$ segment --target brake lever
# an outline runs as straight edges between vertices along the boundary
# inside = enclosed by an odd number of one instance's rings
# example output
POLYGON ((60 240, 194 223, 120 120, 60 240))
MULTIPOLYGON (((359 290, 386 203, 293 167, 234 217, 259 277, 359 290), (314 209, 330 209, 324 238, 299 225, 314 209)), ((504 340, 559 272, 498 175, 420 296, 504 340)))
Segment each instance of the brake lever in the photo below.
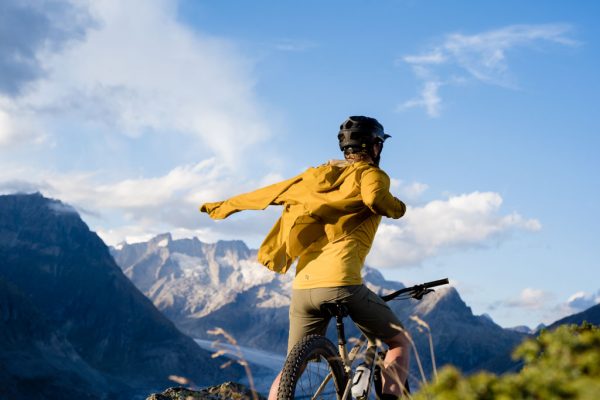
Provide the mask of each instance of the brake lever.
POLYGON ((430 288, 426 289, 421 290, 413 295, 412 297, 418 300, 422 300, 422 299, 425 295, 435 291, 434 289, 430 288))

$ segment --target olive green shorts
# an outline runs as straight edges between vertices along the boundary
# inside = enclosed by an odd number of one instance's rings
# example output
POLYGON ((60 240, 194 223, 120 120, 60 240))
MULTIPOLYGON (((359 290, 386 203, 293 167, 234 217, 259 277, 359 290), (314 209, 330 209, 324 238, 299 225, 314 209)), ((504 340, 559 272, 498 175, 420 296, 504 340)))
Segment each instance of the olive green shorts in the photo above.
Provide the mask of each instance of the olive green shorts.
POLYGON ((310 334, 325 334, 330 318, 319 311, 321 303, 340 301, 348 307, 350 316, 359 329, 372 342, 377 339, 385 341, 397 335, 400 331, 401 323, 393 312, 383 300, 364 285, 356 285, 326 288, 302 289, 293 289, 289 314, 290 318, 290 327, 288 343, 288 354, 297 341, 310 334))

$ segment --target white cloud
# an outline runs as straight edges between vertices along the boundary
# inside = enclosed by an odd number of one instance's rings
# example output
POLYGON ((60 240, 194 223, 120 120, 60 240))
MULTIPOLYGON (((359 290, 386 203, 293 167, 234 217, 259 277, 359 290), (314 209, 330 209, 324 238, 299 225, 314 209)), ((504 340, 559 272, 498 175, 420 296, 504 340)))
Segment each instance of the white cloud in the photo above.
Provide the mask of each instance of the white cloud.
POLYGON ((158 231, 151 233, 144 227, 136 225, 129 225, 111 229, 100 228, 95 231, 101 239, 108 245, 116 246, 120 243, 125 242, 130 244, 142 242, 146 242, 156 236, 156 234, 163 233, 158 231))
POLYGON ((141 241, 160 233, 170 232, 179 237, 197 236, 205 241, 215 241, 219 239, 246 239, 252 245, 257 245, 275 221, 280 210, 256 213, 249 212, 240 217, 232 217, 224 224, 219 221, 214 221, 199 212, 199 206, 204 202, 221 200, 233 195, 248 191, 272 182, 277 178, 278 174, 268 174, 255 180, 240 181, 240 175, 211 158, 195 164, 178 166, 162 176, 150 178, 131 178, 110 182, 103 181, 101 173, 60 173, 27 169, 0 171, 0 193, 30 192, 39 191, 47 197, 59 199, 75 207, 92 228, 109 244, 115 244, 124 240, 131 242, 141 241))
POLYGON ((401 191, 404 195, 404 197, 411 199, 415 199, 420 197, 429 187, 428 185, 423 183, 417 182, 413 182, 413 183, 404 187, 401 191))
POLYGON ((403 60, 407 63, 416 65, 439 64, 443 63, 447 61, 447 59, 440 49, 437 49, 427 54, 419 55, 411 55, 403 57, 403 60))
POLYGON ((440 110, 442 101, 439 95, 439 88, 443 85, 437 81, 429 81, 424 83, 424 84, 419 97, 406 101, 398 107, 398 110, 404 110, 406 109, 424 107, 429 117, 438 117, 440 114, 440 110))
POLYGON ((12 143, 16 138, 17 133, 14 127, 14 123, 12 119, 8 113, 0 109, 0 147, 6 146, 12 143))
MULTIPOLYGON (((527 287, 521 290, 521 292, 515 297, 508 299, 497 301, 488 306, 488 310, 493 311, 496 313, 501 311, 504 314, 511 314, 515 312, 515 309, 520 309, 521 311, 530 313, 533 312, 540 315, 544 314, 547 316, 548 310, 553 302, 554 295, 541 289, 527 287)), ((545 322, 551 321, 546 317, 545 322)))
POLYGON ((600 303, 600 289, 598 292, 591 294, 581 291, 576 293, 569 297, 566 303, 566 307, 574 312, 578 312, 583 311, 595 305, 600 303))
MULTIPOLYGON (((111 245, 123 240, 136 241, 168 231, 182 237, 197 236, 206 241, 222 239, 245 239, 252 246, 258 246, 282 210, 276 206, 266 211, 242 213, 231 217, 225 222, 212 220, 198 211, 199 204, 208 201, 215 201, 269 184, 282 178, 277 174, 271 173, 253 180, 240 181, 239 175, 221 165, 213 158, 198 163, 176 167, 164 175, 151 178, 131 178, 110 182, 103 181, 101 173, 60 173, 27 169, 0 171, 0 192, 7 193, 18 191, 30 192, 38 190, 47 196, 60 199, 78 209, 90 225, 111 245)), ((368 262, 375 267, 398 267, 415 265, 446 250, 482 246, 517 231, 536 231, 542 227, 537 220, 524 218, 517 213, 503 214, 499 213, 502 200, 499 194, 474 192, 472 193, 429 202, 419 207, 409 207, 406 215, 398 221, 387 220, 380 225, 368 262)), ((417 182, 406 185, 394 179, 392 184, 402 192, 413 191, 417 197, 428 186, 417 182)))
POLYGON ((0 170, 0 193, 41 191, 45 195, 73 204, 91 226, 111 243, 127 238, 134 240, 168 230, 218 239, 235 235, 251 238, 256 229, 268 230, 267 220, 272 214, 261 217, 247 216, 254 226, 248 227, 235 218, 228 224, 216 224, 198 212, 198 205, 204 201, 213 201, 278 180, 279 174, 271 173, 258 180, 248 180, 241 165, 262 170, 265 163, 273 161, 266 153, 264 140, 270 136, 269 121, 278 117, 267 118, 255 94, 253 65, 233 42, 204 34, 179 22, 175 3, 168 0, 106 0, 75 2, 68 0, 29 2, 10 1, 0 4, 0 10, 9 9, 16 22, 0 27, 9 36, 22 31, 24 26, 35 26, 34 33, 18 36, 25 44, 18 50, 30 72, 9 78, 12 64, 0 62, 0 152, 9 153, 9 146, 21 146, 22 151, 35 142, 51 147, 50 164, 42 164, 45 168, 25 167, 4 158, 0 170), (181 165, 177 155, 159 148, 163 140, 168 151, 171 143, 186 143, 182 151, 206 161, 181 165), (86 168, 85 156, 74 153, 90 143, 99 144, 90 155, 90 165, 86 168), (67 21, 73 25, 66 28, 55 21, 67 21), (261 157, 256 157, 255 145, 260 144, 261 157), (74 165, 89 172, 69 171, 74 165), (167 172, 146 174, 147 169, 167 172), (100 166, 96 154, 103 154, 100 166))
POLYGON ((443 46, 445 52, 459 65, 477 79, 485 82, 502 85, 510 84, 507 74, 508 68, 506 61, 506 54, 508 50, 518 46, 531 46, 541 41, 552 42, 564 45, 573 45, 577 43, 566 36, 570 29, 568 25, 515 25, 474 35, 450 34, 443 46))
POLYGON ((429 187, 428 185, 420 182, 415 182, 407 183, 401 180, 391 178, 390 188, 393 193, 398 193, 398 197, 404 200, 413 201, 418 200, 429 187))
MULTIPOLYGON (((271 135, 253 89, 252 65, 231 42, 199 33, 183 25, 177 20, 175 3, 164 0, 147 1, 143 0, 131 1, 103 0, 89 2, 89 13, 95 22, 87 31, 85 38, 58 49, 39 48, 36 55, 45 73, 21 95, 11 99, 11 108, 20 111, 16 115, 24 120, 29 119, 41 126, 58 127, 48 133, 59 135, 59 127, 66 125, 83 127, 92 125, 98 131, 108 134, 114 131, 134 137, 150 134, 187 135, 205 149, 230 165, 235 165, 246 149, 271 135)), ((6 106, 0 103, 0 110, 7 112, 6 106)))
MULTIPOLYGON (((91 179, 84 185, 91 193, 84 194, 86 199, 92 197, 96 198, 95 203, 99 209, 105 208, 122 210, 131 214, 141 213, 140 217, 148 212, 151 208, 160 209, 174 202, 197 206, 202 202, 223 197, 239 185, 236 178, 224 167, 213 159, 209 159, 193 165, 179 166, 170 171, 166 175, 154 178, 127 179, 113 183, 96 185, 91 179)), ((78 193, 77 190, 72 190, 64 180, 61 187, 66 188, 65 193, 78 193)), ((76 186, 81 187, 81 181, 76 186)))
POLYGON ((595 293, 589 293, 582 291, 577 292, 572 295, 564 302, 555 305, 551 311, 549 311, 549 316, 548 320, 552 322, 561 318, 584 311, 593 306, 600 303, 600 289, 595 293))
POLYGON ((539 310, 547 307, 548 303, 552 296, 548 293, 540 289, 528 288, 524 288, 521 292, 518 298, 506 302, 506 306, 511 307, 515 307, 528 309, 533 310, 539 310))
POLYGON ((531 315, 535 315, 546 325, 551 324, 563 318, 583 311, 597 304, 600 304, 600 290, 591 294, 582 291, 572 294, 566 301, 560 302, 556 295, 541 289, 531 288, 524 288, 516 298, 494 302, 488 308, 491 312, 504 314, 505 316, 514 315, 515 311, 527 313, 531 320, 531 315))
POLYGON ((90 23, 89 18, 81 2, 46 0, 27 1, 17 0, 3 0, 0 4, 0 14, 3 18, 0 27, 0 37, 12 39, 0 41, 0 92, 8 96, 16 96, 23 92, 33 82, 46 74, 40 54, 47 50, 58 51, 72 42, 80 39, 85 35, 86 27, 90 23))
POLYGON ((43 143, 47 137, 35 126, 35 124, 28 116, 26 111, 20 110, 12 104, 12 101, 7 97, 0 96, 0 149, 13 147, 23 143, 43 143))
POLYGON ((482 246, 491 241, 500 239, 516 231, 536 231, 542 228, 540 222, 534 219, 527 219, 516 213, 500 214, 502 199, 499 194, 491 192, 474 192, 439 200, 432 201, 420 207, 409 207, 405 216, 399 220, 385 220, 380 226, 371 252, 369 256, 368 263, 377 267, 397 267, 418 265, 424 260, 434 256, 445 250, 468 247, 482 246))
POLYGON ((417 78, 423 82, 420 96, 402 103, 397 109, 402 110, 422 106, 430 117, 439 117, 442 100, 439 91, 440 87, 464 82, 468 79, 510 88, 516 86, 509 69, 507 59, 507 53, 517 47, 532 47, 542 43, 552 43, 569 46, 579 44, 567 36, 570 30, 569 25, 559 24, 544 24, 542 25, 514 25, 494 30, 468 35, 457 33, 447 35, 443 42, 422 54, 403 56, 402 61, 410 65, 417 78), (453 75, 457 68, 463 76, 457 77, 453 75))
POLYGON ((274 43, 274 46, 276 50, 288 52, 303 52, 311 49, 317 47, 317 44, 313 42, 305 40, 285 39, 281 39, 274 43))

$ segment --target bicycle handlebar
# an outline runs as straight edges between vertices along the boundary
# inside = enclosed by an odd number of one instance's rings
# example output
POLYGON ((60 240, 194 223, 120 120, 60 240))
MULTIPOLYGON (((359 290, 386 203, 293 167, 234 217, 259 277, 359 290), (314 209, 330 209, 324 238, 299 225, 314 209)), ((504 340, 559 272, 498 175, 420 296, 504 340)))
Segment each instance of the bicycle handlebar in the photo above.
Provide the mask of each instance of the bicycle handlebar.
POLYGON ((410 287, 401 289, 387 295, 381 296, 381 297, 385 302, 392 300, 402 294, 410 293, 412 297, 419 299, 425 294, 429 292, 431 288, 447 284, 449 284, 448 277, 443 279, 437 280, 420 284, 410 287))

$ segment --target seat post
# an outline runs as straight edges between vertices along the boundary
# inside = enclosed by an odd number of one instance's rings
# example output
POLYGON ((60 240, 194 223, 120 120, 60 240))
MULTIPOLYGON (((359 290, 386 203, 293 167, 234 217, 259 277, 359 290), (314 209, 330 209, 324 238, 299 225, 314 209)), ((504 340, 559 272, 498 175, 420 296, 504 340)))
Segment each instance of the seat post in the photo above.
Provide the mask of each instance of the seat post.
POLYGON ((336 315, 336 326, 338 338, 338 345, 341 346, 346 346, 345 330, 343 321, 343 317, 340 315, 336 315))
POLYGON ((337 311, 335 316, 336 318, 336 327, 338 339, 338 343, 339 353, 342 359, 346 372, 350 374, 351 364, 346 347, 346 343, 345 330, 343 320, 344 317, 348 315, 345 306, 340 303, 336 304, 337 311))

